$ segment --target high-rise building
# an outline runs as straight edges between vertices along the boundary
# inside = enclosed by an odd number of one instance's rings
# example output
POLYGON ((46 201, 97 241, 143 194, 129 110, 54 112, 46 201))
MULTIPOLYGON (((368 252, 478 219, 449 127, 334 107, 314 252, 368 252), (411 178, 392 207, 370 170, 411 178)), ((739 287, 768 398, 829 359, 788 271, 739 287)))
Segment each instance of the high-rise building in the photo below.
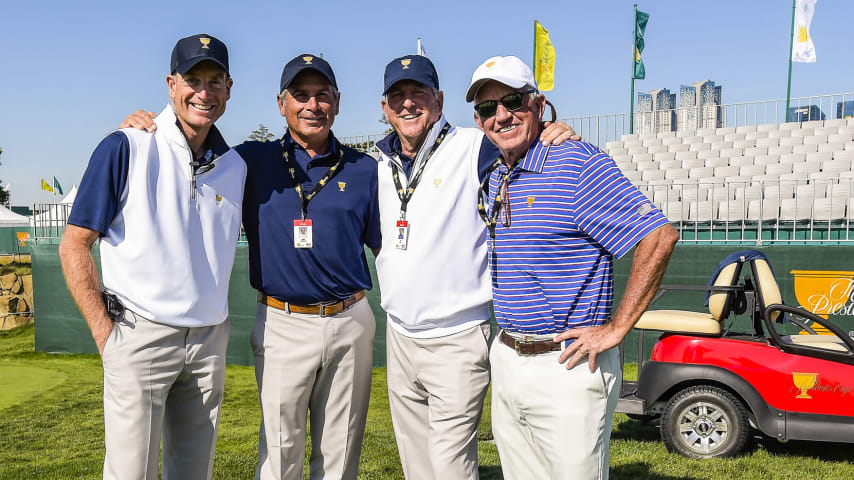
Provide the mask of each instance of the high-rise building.
POLYGON ((638 93, 638 111, 636 115, 637 133, 655 133, 675 130, 676 124, 675 106, 676 98, 675 94, 671 94, 669 90, 665 88, 660 88, 646 93, 638 93))
POLYGON ((843 118, 849 118, 854 117, 854 101, 846 101, 844 102, 837 102, 836 109, 836 118, 840 119, 843 118))
POLYGON ((813 105, 790 107, 788 119, 789 122, 802 122, 820 120, 825 120, 825 115, 818 106, 813 104, 813 105))
POLYGON ((723 118, 721 109, 722 87, 715 85, 713 81, 707 80, 695 82, 689 85, 680 85, 680 92, 678 115, 678 130, 691 130, 699 128, 719 128, 723 126, 723 118))

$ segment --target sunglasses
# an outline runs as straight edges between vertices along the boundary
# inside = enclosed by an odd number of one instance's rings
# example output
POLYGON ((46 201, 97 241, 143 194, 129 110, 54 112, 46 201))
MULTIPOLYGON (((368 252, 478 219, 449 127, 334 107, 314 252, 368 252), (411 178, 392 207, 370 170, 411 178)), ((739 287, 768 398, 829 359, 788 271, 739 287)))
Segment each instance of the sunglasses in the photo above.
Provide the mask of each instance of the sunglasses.
POLYGON ((522 92, 514 92, 504 96, 497 100, 488 100, 480 103, 474 106, 475 111, 481 119, 485 120, 494 116, 497 112, 499 102, 509 111, 516 111, 522 108, 524 104, 524 99, 526 95, 537 92, 533 88, 522 92))

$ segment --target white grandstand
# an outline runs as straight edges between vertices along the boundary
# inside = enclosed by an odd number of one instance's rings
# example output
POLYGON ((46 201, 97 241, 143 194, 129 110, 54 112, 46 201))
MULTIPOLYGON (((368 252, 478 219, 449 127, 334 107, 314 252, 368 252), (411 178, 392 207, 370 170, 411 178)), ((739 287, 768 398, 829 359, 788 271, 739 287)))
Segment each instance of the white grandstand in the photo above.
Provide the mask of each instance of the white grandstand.
MULTIPOLYGON (((716 230, 737 233, 717 237, 724 240, 831 240, 848 240, 848 227, 854 216, 854 173, 851 168, 854 161, 854 119, 831 120, 702 129, 687 131, 623 135, 620 140, 607 142, 604 149, 614 159, 625 175, 645 193, 685 235, 686 230, 716 230), (776 235, 782 230, 807 234, 776 235), (755 235, 756 229, 765 231, 765 235, 755 235), (821 234, 836 231, 835 237, 821 234)), ((710 234, 706 240, 715 240, 710 234)))

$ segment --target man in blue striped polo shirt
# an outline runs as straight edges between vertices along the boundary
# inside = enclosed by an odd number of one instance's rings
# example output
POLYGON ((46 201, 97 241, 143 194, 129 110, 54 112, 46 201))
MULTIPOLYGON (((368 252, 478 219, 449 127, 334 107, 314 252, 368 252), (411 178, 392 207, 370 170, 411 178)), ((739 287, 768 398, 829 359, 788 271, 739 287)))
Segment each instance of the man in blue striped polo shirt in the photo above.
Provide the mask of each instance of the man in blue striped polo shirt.
POLYGON ((528 66, 516 57, 492 57, 475 70, 466 100, 475 104, 475 122, 500 150, 503 161, 492 173, 484 186, 482 211, 489 230, 490 263, 496 319, 501 331, 489 354, 493 370, 492 424, 505 478, 577 478, 606 479, 608 475, 608 449, 613 415, 622 378, 617 347, 648 305, 659 284, 678 236, 665 217, 624 177, 612 159, 591 144, 573 141, 545 147, 537 142, 545 101, 528 66), (623 299, 612 317, 614 259, 623 256, 636 246, 630 276, 623 299))

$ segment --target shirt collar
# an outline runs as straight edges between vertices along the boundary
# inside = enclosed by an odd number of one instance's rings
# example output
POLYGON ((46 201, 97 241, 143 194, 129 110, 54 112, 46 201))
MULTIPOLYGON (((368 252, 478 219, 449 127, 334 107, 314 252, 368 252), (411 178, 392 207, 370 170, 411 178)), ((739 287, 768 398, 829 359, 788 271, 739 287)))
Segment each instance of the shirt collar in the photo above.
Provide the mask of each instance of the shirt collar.
POLYGON ((517 167, 524 170, 537 173, 542 173, 547 155, 551 146, 543 146, 538 139, 529 149, 524 157, 520 161, 517 167))
MULTIPOLYGON (((393 131, 376 144, 377 148, 389 157, 399 156, 403 157, 400 138, 396 131, 393 131)), ((430 149, 438 136, 445 123, 448 123, 443 114, 442 114, 438 120, 432 125, 418 153, 413 160, 423 156, 425 151, 425 146, 430 149)))
MULTIPOLYGON (((330 130, 329 139, 330 147, 326 153, 318 155, 310 159, 313 160, 324 159, 338 154, 338 150, 340 147, 337 139, 330 130)), ((287 128, 283 138, 284 143, 283 147, 286 149, 292 148, 305 150, 304 147, 297 142, 293 140, 288 129, 287 128)))

